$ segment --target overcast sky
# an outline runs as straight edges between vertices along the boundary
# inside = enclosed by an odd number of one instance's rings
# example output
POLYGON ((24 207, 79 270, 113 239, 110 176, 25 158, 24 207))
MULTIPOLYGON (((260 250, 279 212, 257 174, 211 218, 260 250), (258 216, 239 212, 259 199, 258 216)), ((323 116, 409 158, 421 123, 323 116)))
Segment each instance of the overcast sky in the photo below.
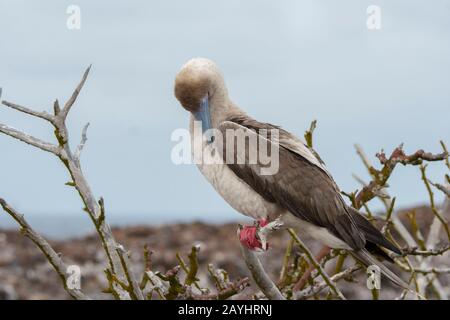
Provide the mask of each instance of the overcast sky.
MULTIPOLYGON (((403 141, 408 153, 420 148, 440 152, 439 139, 445 139, 450 145, 450 2, 445 0, 423 1, 297 1, 226 0, 222 1, 40 1, 3 0, 0 4, 0 83, 4 99, 49 112, 55 98, 65 101, 70 95, 86 67, 93 64, 90 76, 69 118, 72 141, 78 142, 82 126, 90 121, 89 138, 82 160, 83 167, 96 195, 105 197, 108 214, 127 223, 127 217, 138 216, 147 223, 201 218, 212 221, 236 219, 240 217, 212 189, 193 165, 176 166, 171 161, 170 152, 175 143, 169 139, 173 130, 187 127, 188 116, 173 96, 173 79, 180 66, 191 57, 202 56, 215 60, 225 75, 232 99, 256 119, 275 123, 301 136, 313 118, 319 120, 314 144, 342 189, 350 192, 359 187, 351 173, 367 179, 367 175, 354 150, 353 143, 361 144, 371 158, 382 148, 390 150, 403 141), (381 30, 368 30, 366 9, 371 3, 381 7, 381 30), (68 30, 66 8, 73 3, 81 8, 81 30, 68 30)), ((0 134, 0 194, 27 215, 56 214, 62 218, 81 212, 81 204, 74 190, 63 185, 69 179, 62 165, 51 156, 0 134)), ((399 167, 390 181, 391 193, 398 195, 398 204, 404 206, 424 202, 427 196, 417 168, 399 167)), ((19 128, 52 142, 52 128, 45 123, 0 107, 0 122, 19 128)), ((431 178, 441 182, 444 171, 441 165, 432 164, 429 169, 431 178)), ((6 219, 0 214, 0 225, 6 219)))

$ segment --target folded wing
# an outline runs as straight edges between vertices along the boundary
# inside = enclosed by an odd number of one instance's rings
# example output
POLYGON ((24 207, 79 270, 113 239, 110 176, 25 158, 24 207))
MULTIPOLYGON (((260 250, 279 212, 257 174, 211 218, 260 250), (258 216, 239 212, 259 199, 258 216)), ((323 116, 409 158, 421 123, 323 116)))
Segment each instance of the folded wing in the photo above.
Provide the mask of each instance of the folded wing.
POLYGON ((234 147, 234 156, 233 161, 228 161, 227 165, 234 173, 268 201, 274 202, 288 210, 297 217, 313 224, 327 229, 354 249, 365 248, 365 237, 356 224, 340 194, 339 190, 317 154, 288 132, 268 123, 261 123, 246 117, 230 118, 219 126, 225 140, 223 144, 223 157, 229 156, 231 150, 226 148, 234 147), (239 132, 248 137, 247 142, 253 145, 257 142, 256 148, 260 148, 262 142, 269 144, 268 150, 279 151, 279 170, 269 175, 262 175, 261 170, 266 166, 259 161, 255 162, 249 161, 251 149, 249 145, 245 148, 245 152, 237 152, 239 134, 234 135, 235 142, 230 143, 230 136, 227 131, 239 132), (278 134, 270 134, 271 129, 277 129, 278 134), (266 130, 267 136, 260 134, 261 129, 266 130))

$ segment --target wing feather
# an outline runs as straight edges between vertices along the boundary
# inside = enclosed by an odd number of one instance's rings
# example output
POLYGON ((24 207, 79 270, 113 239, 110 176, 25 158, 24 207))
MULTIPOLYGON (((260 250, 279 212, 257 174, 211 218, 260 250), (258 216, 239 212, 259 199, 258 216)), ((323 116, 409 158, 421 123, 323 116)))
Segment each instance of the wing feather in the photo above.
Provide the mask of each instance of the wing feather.
POLYGON ((228 146, 234 145, 234 161, 226 163, 234 173, 268 201, 276 203, 298 217, 315 225, 326 228, 336 236, 343 240, 351 247, 355 249, 363 248, 365 244, 365 237, 358 229, 354 220, 348 211, 345 203, 341 196, 337 187, 321 160, 306 146, 297 138, 288 132, 270 124, 262 123, 247 117, 231 118, 221 123, 219 127, 225 139, 229 139, 226 133, 226 129, 242 130, 248 135, 258 135, 259 130, 263 129, 267 130, 278 129, 278 142, 269 134, 266 141, 270 143, 269 150, 279 150, 279 170, 271 175, 261 175, 261 169, 265 166, 259 162, 253 163, 249 160, 249 148, 246 148, 246 154, 237 154, 237 141, 231 144, 227 140, 223 145, 223 156, 225 157, 228 146), (244 161, 237 161, 238 157, 245 158, 244 161))

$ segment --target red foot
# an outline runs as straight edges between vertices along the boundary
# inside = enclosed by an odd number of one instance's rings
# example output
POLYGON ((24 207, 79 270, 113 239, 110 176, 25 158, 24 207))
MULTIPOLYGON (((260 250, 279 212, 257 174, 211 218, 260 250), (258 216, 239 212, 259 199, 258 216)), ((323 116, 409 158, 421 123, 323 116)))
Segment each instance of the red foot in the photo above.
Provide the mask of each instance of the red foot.
POLYGON ((262 249, 267 250, 268 248, 268 244, 266 249, 262 248, 262 244, 257 234, 259 227, 263 227, 268 224, 268 219, 260 219, 262 220, 258 220, 256 225, 254 226, 244 226, 240 232, 239 237, 242 244, 253 250, 258 249, 262 249))

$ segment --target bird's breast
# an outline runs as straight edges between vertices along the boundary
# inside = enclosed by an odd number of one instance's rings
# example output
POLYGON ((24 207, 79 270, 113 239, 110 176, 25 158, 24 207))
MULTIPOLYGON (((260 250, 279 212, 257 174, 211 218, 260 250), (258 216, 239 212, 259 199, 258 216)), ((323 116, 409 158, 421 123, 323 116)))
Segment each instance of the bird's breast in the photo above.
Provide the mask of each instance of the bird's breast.
POLYGON ((234 174, 234 172, 223 162, 220 154, 214 148, 214 144, 204 144, 202 159, 201 163, 197 164, 200 171, 227 203, 236 210, 241 213, 256 219, 265 218, 273 215, 280 210, 276 204, 268 202, 247 184, 234 174))

